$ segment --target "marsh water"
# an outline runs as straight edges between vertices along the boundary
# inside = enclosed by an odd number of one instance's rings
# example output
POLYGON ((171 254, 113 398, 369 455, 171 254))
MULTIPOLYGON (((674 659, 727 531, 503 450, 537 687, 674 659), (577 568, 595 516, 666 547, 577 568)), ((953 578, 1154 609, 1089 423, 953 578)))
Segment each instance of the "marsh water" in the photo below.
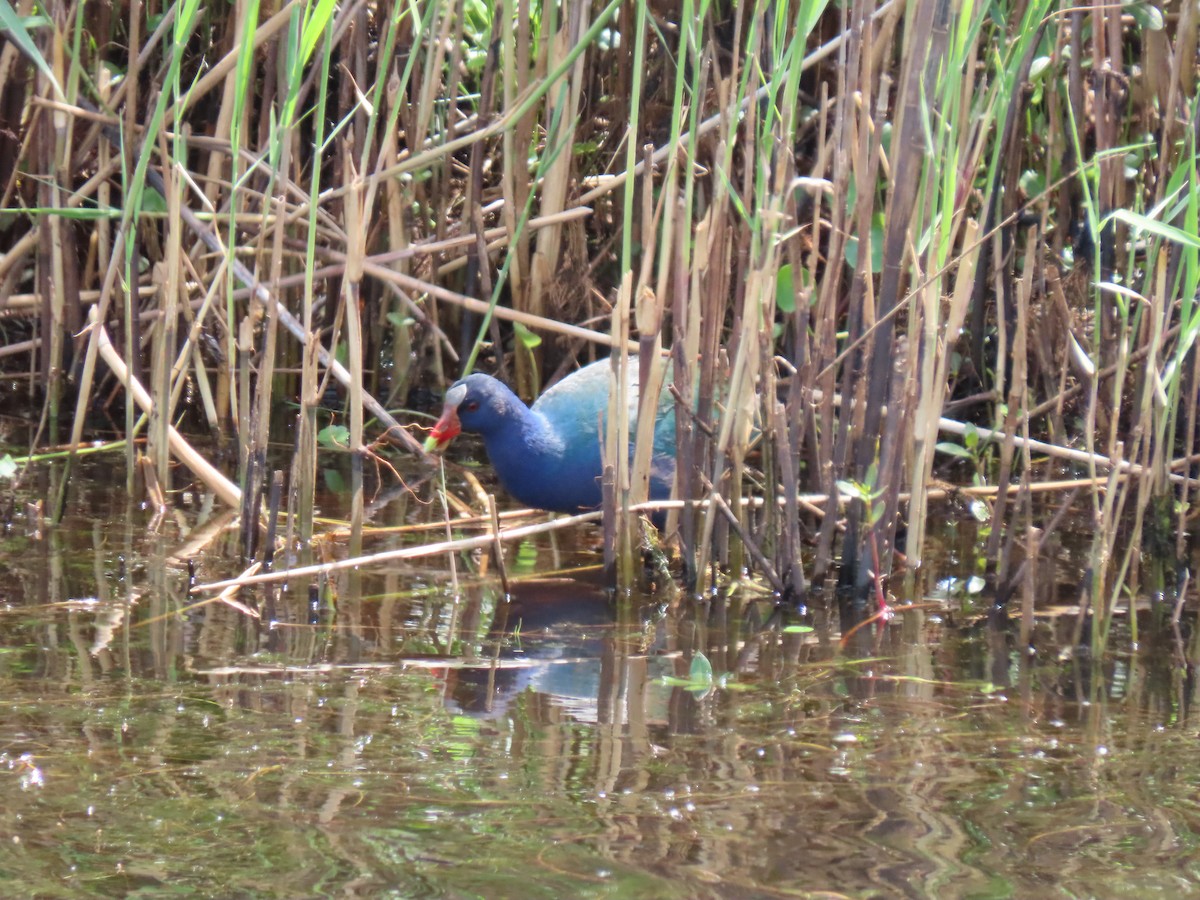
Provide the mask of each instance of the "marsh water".
MULTIPOLYGON (((809 617, 774 618, 774 600, 755 585, 737 583, 700 605, 666 593, 615 598, 601 586, 599 528, 590 524, 506 547, 507 598, 488 553, 467 553, 337 572, 324 579, 244 590, 228 603, 188 589, 242 571, 233 521, 203 494, 175 493, 164 515, 129 497, 119 453, 77 463, 64 522, 46 526, 25 504, 52 495, 64 473, 59 460, 39 464, 9 493, 0 550, 0 880, 8 897, 1010 897, 1174 897, 1200 894, 1200 728, 1191 713, 1190 622, 1133 650, 1123 633, 1103 660, 1093 662, 1079 646, 1072 608, 1083 565, 1068 536, 1048 550, 1038 569, 1039 614, 1029 650, 1018 648, 1018 629, 977 586, 978 526, 958 508, 943 508, 917 597, 895 598, 900 610, 842 643, 821 593, 811 597, 809 617)), ((336 526, 350 508, 335 464, 319 501, 321 539, 301 564, 445 539, 430 487, 372 486, 362 537, 336 526)))

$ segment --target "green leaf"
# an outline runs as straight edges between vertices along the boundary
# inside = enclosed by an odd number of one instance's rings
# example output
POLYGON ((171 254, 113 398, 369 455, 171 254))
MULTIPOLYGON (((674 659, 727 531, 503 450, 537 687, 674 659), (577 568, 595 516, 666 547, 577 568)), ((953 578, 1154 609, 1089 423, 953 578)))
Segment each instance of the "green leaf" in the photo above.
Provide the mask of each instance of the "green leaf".
POLYGON ((476 47, 483 44, 492 27, 492 8, 481 0, 467 0, 463 7, 464 37, 470 39, 476 47))
POLYGON ((991 517, 991 510, 989 506, 979 498, 973 498, 969 505, 969 508, 972 515, 978 522, 985 523, 989 521, 991 517))
POLYGON ((722 166, 718 165, 713 170, 717 175, 719 180, 727 192, 728 196, 740 218, 748 225, 752 223, 745 206, 734 185, 722 166))
POLYGON ((698 651, 693 657, 689 673, 689 678, 692 683, 697 686, 704 685, 711 685, 713 682, 713 670, 710 662, 704 654, 698 651))
POLYGON ((0 457, 0 478, 10 479, 15 475, 18 470, 17 463, 10 454, 5 454, 0 457))
POLYGON ((539 346, 542 341, 541 337, 519 322, 514 322, 514 331, 517 338, 525 349, 531 350, 539 346))
POLYGON ((867 486, 856 481, 848 480, 837 480, 836 485, 840 493, 846 495, 864 502, 868 502, 872 499, 870 490, 867 486))
POLYGON ((676 676, 664 675, 661 680, 665 686, 674 687, 681 687, 685 688, 692 687, 693 683, 688 679, 680 678, 676 676))
POLYGON ((536 572, 538 559, 537 544, 525 541, 521 543, 518 548, 515 561, 513 567, 514 570, 522 573, 531 574, 536 572))
POLYGON ((88 221, 107 219, 118 219, 124 214, 120 208, 107 208, 85 207, 78 208, 60 207, 33 207, 26 210, 30 215, 53 215, 65 219, 88 221))
POLYGON ((1028 197, 1038 196, 1045 188, 1045 182, 1044 173, 1033 169, 1027 169, 1021 175, 1019 179, 1019 186, 1024 194, 1028 197))
POLYGON ((164 197, 155 189, 148 187, 142 195, 142 213, 165 214, 167 211, 167 203, 164 197))
POLYGON ((1121 209, 1113 212, 1103 219, 1101 225, 1101 230, 1111 221, 1115 220, 1123 222, 1135 230, 1146 232, 1166 240, 1194 248, 1200 248, 1200 238, 1181 229, 1141 214, 1127 210, 1121 209))
POLYGON ((307 63, 311 57, 332 15, 335 5, 333 0, 319 0, 316 7, 309 7, 309 13, 304 24, 301 45, 300 60, 302 65, 307 63))
POLYGON ((795 294, 792 264, 787 264, 778 268, 776 290, 776 306, 778 310, 789 314, 795 311, 795 294))
MULTIPOLYGON (((871 241, 871 274, 879 274, 883 269, 884 225, 882 214, 877 214, 873 217, 870 235, 871 241)), ((858 265, 859 251, 859 240, 858 236, 853 236, 846 241, 844 254, 847 265, 856 269, 858 265)))
POLYGON ((815 630, 813 627, 805 625, 790 625, 783 628, 782 632, 786 634, 804 634, 811 633, 815 630))
POLYGON ((17 46, 38 68, 51 84, 59 100, 64 99, 63 91, 58 83, 50 66, 41 54, 26 28, 26 21, 36 25, 49 24, 49 20, 42 16, 32 17, 24 21, 18 16, 9 0, 0 0, 0 31, 4 31, 17 46))
POLYGON ((328 448, 348 449, 350 436, 349 429, 343 425, 335 425, 331 424, 318 433, 317 438, 319 445, 328 448))
POLYGON ((1164 27, 1164 19, 1161 10, 1154 6, 1138 4, 1133 4, 1125 7, 1133 19, 1143 30, 1152 31, 1161 31, 1164 27))
POLYGON ((963 436, 964 445, 970 450, 975 449, 979 444, 979 433, 977 427, 971 423, 967 423, 965 434, 963 436))
POLYGON ((938 442, 935 446, 935 450, 944 454, 968 460, 973 460, 974 456, 970 451, 961 445, 951 442, 938 442))
POLYGON ((837 480, 836 486, 840 494, 847 495, 861 499, 863 493, 860 485, 856 482, 848 480, 837 480))

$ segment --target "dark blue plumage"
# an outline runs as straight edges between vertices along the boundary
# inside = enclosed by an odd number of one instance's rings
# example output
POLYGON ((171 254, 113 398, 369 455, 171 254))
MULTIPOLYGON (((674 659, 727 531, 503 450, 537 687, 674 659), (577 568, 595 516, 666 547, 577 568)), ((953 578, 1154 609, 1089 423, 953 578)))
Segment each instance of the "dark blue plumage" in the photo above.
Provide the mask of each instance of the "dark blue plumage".
MULTIPOLYGON (((575 512, 600 506, 601 446, 611 384, 611 362, 603 360, 580 369, 553 386, 528 407, 506 386, 489 375, 473 374, 455 383, 447 392, 443 412, 427 443, 427 449, 442 447, 460 431, 481 435, 489 458, 503 486, 518 502, 531 507, 562 512, 575 512)), ((669 496, 674 475, 675 424, 674 404, 665 390, 658 402, 651 470, 650 497, 657 500, 669 496)), ((628 367, 631 444, 636 427, 638 374, 638 359, 630 358, 628 367)))

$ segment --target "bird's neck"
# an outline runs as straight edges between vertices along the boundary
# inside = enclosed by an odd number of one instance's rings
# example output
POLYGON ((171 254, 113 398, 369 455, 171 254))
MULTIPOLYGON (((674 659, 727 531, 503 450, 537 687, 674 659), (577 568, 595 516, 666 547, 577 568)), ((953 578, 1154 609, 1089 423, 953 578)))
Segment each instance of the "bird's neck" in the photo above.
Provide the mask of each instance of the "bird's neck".
POLYGON ((520 407, 518 413, 505 422, 505 427, 485 436, 485 443, 490 457, 497 468, 502 467, 501 458, 517 469, 522 469, 536 473, 538 468, 561 458, 563 450, 563 442, 545 416, 517 401, 520 407))

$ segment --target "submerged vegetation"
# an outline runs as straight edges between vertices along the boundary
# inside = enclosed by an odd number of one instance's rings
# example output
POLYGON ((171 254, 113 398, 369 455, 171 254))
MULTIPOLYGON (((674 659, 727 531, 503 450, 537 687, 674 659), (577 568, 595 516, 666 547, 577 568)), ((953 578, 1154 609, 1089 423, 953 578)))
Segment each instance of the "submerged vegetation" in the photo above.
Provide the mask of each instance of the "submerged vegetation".
MULTIPOLYGON (((574 363, 639 351, 651 384, 668 377, 677 398, 678 500, 665 522, 691 589, 702 592, 721 571, 755 570, 782 596, 801 603, 811 584, 839 583, 844 626, 875 612, 890 589, 910 597, 919 585, 929 497, 959 484, 959 507, 991 520, 983 568, 1001 601, 1032 596, 1029 560, 1069 506, 1093 533, 1089 581, 1079 589, 1101 647, 1116 609, 1146 590, 1173 595, 1176 560, 1185 557, 1197 423, 1198 218, 1195 6, 886 2, 478 2, 219 4, 17 4, 0 0, 0 322, 6 401, 42 411, 35 449, 79 441, 114 419, 123 438, 129 488, 157 497, 194 479, 241 514, 247 560, 312 539, 317 448, 355 451, 353 518, 362 525, 364 462, 386 474, 389 449, 422 455, 411 399, 484 361, 527 397, 574 363), (271 472, 270 443, 293 448, 287 470, 271 472)), ((636 505, 645 499, 649 438, 609 416, 618 575, 630 579, 636 505)), ((63 510, 71 481, 64 472, 47 504, 51 518, 63 510)))

